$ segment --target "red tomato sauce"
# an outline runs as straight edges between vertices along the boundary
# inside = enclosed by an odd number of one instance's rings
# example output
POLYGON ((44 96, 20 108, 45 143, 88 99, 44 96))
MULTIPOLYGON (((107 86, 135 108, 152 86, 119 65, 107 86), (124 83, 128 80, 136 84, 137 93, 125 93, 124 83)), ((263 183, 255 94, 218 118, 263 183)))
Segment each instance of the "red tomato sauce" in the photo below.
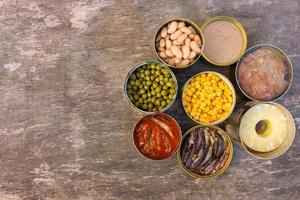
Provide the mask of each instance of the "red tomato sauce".
POLYGON ((165 114, 153 114, 155 115, 150 115, 143 118, 137 125, 134 131, 134 138, 135 144, 138 150, 145 156, 151 159, 160 160, 168 157, 172 155, 177 149, 179 145, 181 138, 181 134, 180 129, 174 119, 165 114))

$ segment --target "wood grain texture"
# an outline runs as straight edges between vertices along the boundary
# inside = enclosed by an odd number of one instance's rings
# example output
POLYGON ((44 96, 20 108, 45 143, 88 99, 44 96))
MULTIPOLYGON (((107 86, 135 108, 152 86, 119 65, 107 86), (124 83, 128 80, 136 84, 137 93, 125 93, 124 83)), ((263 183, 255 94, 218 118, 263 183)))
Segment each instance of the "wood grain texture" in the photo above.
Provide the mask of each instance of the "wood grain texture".
MULTIPOLYGON (((162 199, 166 200, 183 199, 244 199, 287 199, 291 200, 300 198, 300 141, 299 136, 300 124, 300 37, 300 4, 298 0, 273 1, 269 0, 232 0, 228 1, 216 0, 180 1, 176 0, 154 1, 144 1, 88 0, 74 1, 0 0, 0 153, 0 199, 86 199, 162 199), (155 59, 152 44, 155 31, 162 22, 171 18, 184 17, 192 19, 200 26, 206 19, 217 15, 227 15, 237 18, 244 26, 248 34, 248 47, 261 43, 268 43, 281 47, 290 57, 294 66, 294 82, 286 96, 279 102, 288 108, 294 116, 298 132, 291 148, 285 155, 271 161, 264 161, 251 157, 235 144, 233 162, 224 175, 208 181, 197 180, 187 176, 180 170, 175 157, 161 162, 152 162, 143 158, 135 151, 130 134, 135 123, 142 115, 132 110, 126 102, 122 92, 123 82, 127 72, 137 63, 150 59, 155 59)), ((201 59, 187 70, 174 70, 181 88, 185 81, 196 73, 208 69, 220 72, 228 76, 234 83, 234 66, 224 67, 214 67, 201 59)), ((176 101, 168 112, 178 120, 184 132, 195 124, 184 114, 179 94, 176 101)), ((239 93, 239 101, 247 99, 239 93)))

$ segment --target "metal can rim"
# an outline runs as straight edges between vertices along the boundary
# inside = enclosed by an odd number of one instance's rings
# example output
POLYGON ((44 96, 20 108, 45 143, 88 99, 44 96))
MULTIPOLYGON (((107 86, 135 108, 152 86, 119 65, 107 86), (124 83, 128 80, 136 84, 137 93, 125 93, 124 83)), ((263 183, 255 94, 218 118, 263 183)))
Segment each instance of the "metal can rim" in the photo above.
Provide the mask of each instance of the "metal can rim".
POLYGON ((200 28, 203 33, 204 31, 204 30, 207 26, 209 24, 215 21, 221 20, 225 20, 230 22, 237 26, 241 32, 243 36, 244 44, 243 42, 243 47, 239 56, 230 62, 226 63, 217 63, 212 60, 205 55, 204 50, 202 54, 202 55, 204 59, 213 64, 217 66, 228 66, 233 64, 239 60, 243 55, 247 48, 247 34, 242 24, 237 20, 231 17, 227 16, 217 16, 213 17, 204 22, 204 23, 200 28))
POLYGON ((133 144, 135 148, 135 149, 140 155, 148 160, 155 161, 164 161, 169 159, 175 155, 178 151, 181 145, 182 139, 182 132, 181 128, 176 119, 174 119, 171 115, 161 112, 157 112, 144 116, 138 120, 135 124, 131 135, 133 144), (137 146, 135 142, 134 135, 135 130, 137 125, 138 125, 140 121, 149 116, 155 115, 157 114, 161 114, 166 116, 173 120, 177 126, 179 131, 179 142, 175 151, 167 157, 162 159, 152 159, 148 157, 141 153, 137 146))
POLYGON ((177 154, 177 158, 180 168, 187 174, 195 178, 202 179, 211 179, 221 175, 222 174, 227 170, 230 165, 232 161, 233 155, 233 145, 231 139, 225 131, 219 127, 214 125, 197 125, 193 127, 189 129, 188 129, 182 137, 182 139, 180 147, 178 149, 177 154), (221 131, 221 132, 226 138, 228 142, 229 152, 229 156, 226 163, 223 167, 222 169, 211 175, 202 175, 196 174, 188 170, 184 165, 180 154, 181 148, 182 143, 187 135, 191 133, 194 129, 200 128, 201 127, 207 127, 221 131))
POLYGON ((174 19, 167 20, 162 23, 156 31, 154 37, 154 41, 153 45, 156 56, 159 60, 161 62, 169 67, 176 69, 184 69, 191 66, 197 62, 203 53, 203 51, 205 43, 203 35, 201 30, 194 21, 191 20, 186 18, 172 18, 174 19), (159 56, 155 46, 156 40, 157 35, 158 35, 160 30, 171 21, 181 21, 187 23, 193 27, 197 32, 200 35, 202 42, 201 52, 195 60, 191 63, 186 66, 182 67, 176 67, 171 65, 167 63, 159 56))
POLYGON ((287 54, 280 48, 276 46, 269 44, 257 44, 247 49, 239 60, 236 65, 235 72, 235 78, 238 86, 241 92, 248 98, 254 101, 263 102, 266 100, 259 100, 255 99, 250 96, 245 92, 244 92, 239 83, 238 76, 238 71, 239 65, 241 61, 248 52, 251 51, 256 48, 263 47, 263 46, 273 48, 281 53, 286 59, 290 68, 291 74, 290 81, 289 79, 289 84, 285 91, 280 95, 271 101, 275 101, 281 99, 288 91, 292 84, 293 80, 293 66, 291 61, 287 54))
MULTIPOLYGON (((256 102, 256 103, 253 107, 258 104, 262 104, 266 103, 274 105, 278 107, 283 111, 292 119, 293 125, 292 130, 293 128, 291 142, 286 146, 285 150, 280 153, 281 154, 271 156, 267 158, 263 157, 261 157, 252 153, 240 138, 240 141, 241 144, 248 154, 262 160, 269 160, 277 158, 281 156, 288 151, 292 144, 294 140, 296 133, 296 127, 293 116, 291 114, 287 108, 286 108, 282 105, 278 103, 271 101, 265 101, 263 102, 256 102)), ((240 124, 238 124, 238 130, 239 132, 239 128, 240 124)), ((248 112, 248 110, 244 113, 244 114, 248 112)), ((240 137, 239 134, 238 132, 238 136, 240 137)), ((249 111, 251 109, 250 107, 249 111)), ((274 152, 276 150, 275 148, 274 152)))
POLYGON ((183 87, 182 96, 182 104, 185 112, 189 117, 191 119, 198 124, 209 126, 207 125, 216 125, 221 123, 225 121, 231 115, 234 110, 236 103, 236 94, 235 89, 232 84, 230 80, 224 75, 218 72, 212 71, 205 71, 198 73, 193 76, 187 81, 186 82, 183 87), (205 123, 198 121, 194 119, 190 115, 186 110, 185 106, 183 104, 183 94, 185 90, 187 85, 192 79, 201 74, 205 74, 203 73, 212 73, 218 76, 228 85, 232 92, 233 100, 232 105, 227 115, 222 119, 220 119, 216 121, 209 123, 205 123))
POLYGON ((169 67, 162 63, 158 61, 151 60, 147 60, 147 61, 137 64, 127 72, 124 82, 123 89, 123 93, 125 97, 125 98, 130 106, 132 108, 136 111, 140 112, 144 114, 153 114, 159 112, 164 112, 170 108, 174 103, 177 97, 178 91, 178 82, 176 77, 172 70, 169 67), (167 69, 170 73, 173 79, 174 79, 175 87, 175 92, 173 100, 165 107, 162 110, 153 112, 145 111, 136 107, 130 100, 127 93, 127 83, 131 74, 138 68, 147 64, 159 64, 163 67, 167 69))

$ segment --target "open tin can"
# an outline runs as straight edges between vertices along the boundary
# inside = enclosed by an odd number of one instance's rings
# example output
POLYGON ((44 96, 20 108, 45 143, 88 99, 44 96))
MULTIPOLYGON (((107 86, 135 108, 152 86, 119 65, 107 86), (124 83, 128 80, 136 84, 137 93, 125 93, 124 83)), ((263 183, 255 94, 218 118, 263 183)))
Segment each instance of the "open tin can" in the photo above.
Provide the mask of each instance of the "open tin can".
MULTIPOLYGON (((211 63, 217 66, 228 66, 234 63, 240 59, 244 53, 247 47, 247 36, 246 32, 241 23, 236 20, 236 19, 226 16, 216 16, 214 17, 209 19, 201 26, 201 30, 205 41, 206 41, 206 45, 204 46, 204 50, 202 54, 205 59, 206 60, 211 63), (232 26, 230 30, 233 29, 235 33, 239 31, 240 33, 242 45, 238 48, 239 52, 238 51, 236 56, 231 55, 232 58, 230 60, 222 62, 216 60, 216 58, 211 58, 217 56, 225 57, 223 55, 230 51, 229 47, 227 46, 223 47, 220 43, 218 47, 217 46, 217 42, 224 42, 226 38, 235 37, 224 31, 227 30, 223 27, 220 27, 212 33, 205 33, 210 25, 211 25, 216 22, 216 23, 225 22, 232 26), (208 53, 208 50, 214 48, 218 48, 220 52, 212 54, 213 53, 208 53), (222 40, 221 37, 222 33, 224 33, 224 37, 222 40), (224 49, 221 52, 220 49, 224 49)), ((234 38, 232 38, 233 42, 234 42, 238 41, 234 38)), ((227 45, 231 45, 231 43, 224 43, 227 45)))
POLYGON ((178 85, 177 80, 175 75, 170 68, 168 68, 165 64, 159 63, 161 62, 149 60, 142 63, 135 65, 127 74, 124 83, 123 90, 125 97, 131 108, 132 108, 137 111, 141 112, 145 114, 151 114, 156 113, 156 111, 154 112, 146 111, 139 108, 133 104, 128 95, 127 90, 127 84, 131 75, 139 68, 146 65, 152 64, 161 65, 161 67, 167 69, 174 81, 175 89, 174 97, 173 98, 170 103, 166 105, 163 109, 159 110, 159 112, 163 112, 170 108, 174 102, 177 96, 178 90, 178 85))
POLYGON ((199 36, 200 36, 202 44, 201 48, 201 52, 203 52, 203 50, 205 43, 201 29, 198 27, 196 23, 189 19, 183 18, 173 18, 175 19, 171 19, 164 22, 162 24, 157 30, 155 33, 153 44, 155 55, 156 53, 156 56, 161 62, 170 67, 180 69, 184 69, 192 65, 197 62, 197 60, 201 57, 202 53, 198 54, 194 61, 183 67, 176 67, 164 61, 159 55, 155 45, 157 41, 158 36, 163 27, 167 26, 170 22, 175 21, 179 22, 183 22, 190 26, 192 26, 199 36))
POLYGON ((207 179, 214 178, 222 174, 226 171, 230 164, 232 160, 233 152, 233 146, 230 138, 223 129, 213 125, 206 126, 202 125, 196 125, 188 130, 183 136, 181 145, 177 153, 177 158, 180 166, 183 171, 187 174, 195 178, 203 179, 207 179), (218 131, 218 134, 222 134, 222 137, 226 139, 228 151, 228 157, 221 169, 220 169, 214 173, 209 175, 204 175, 198 174, 189 170, 183 162, 182 154, 184 146, 188 142, 187 140, 189 137, 192 131, 193 131, 200 128, 205 128, 207 127, 218 131))
MULTIPOLYGON (((189 117, 191 119, 195 122, 202 125, 216 125, 221 123, 227 119, 230 116, 234 109, 236 102, 236 93, 234 88, 232 84, 228 78, 222 74, 218 73, 219 72, 209 71, 204 71, 197 74, 192 77, 184 84, 183 89, 183 94, 184 94, 185 91, 187 86, 191 80, 193 80, 196 76, 207 73, 211 73, 216 75, 220 78, 227 84, 230 89, 232 93, 232 104, 229 111, 226 115, 226 116, 216 121, 211 122, 207 124, 200 121, 195 120, 187 111, 185 106, 183 105, 183 107, 186 113, 189 117)), ((184 95, 183 95, 182 96, 182 105, 184 101, 184 95)))
POLYGON ((132 140, 134 144, 135 148, 139 153, 141 155, 145 158, 156 161, 159 160, 165 160, 171 157, 176 153, 179 148, 181 144, 182 138, 182 134, 181 129, 179 125, 175 119, 171 116, 165 113, 160 113, 158 112, 153 114, 147 115, 142 118, 138 120, 132 132, 132 140), (162 120, 163 125, 161 126, 157 120, 162 120), (171 151, 168 153, 164 153, 169 149, 167 148, 171 148, 171 151), (168 126, 169 131, 166 130, 166 126, 168 126), (160 131, 158 128, 160 125, 160 131), (174 134, 171 137, 170 134, 174 134))
MULTIPOLYGON (((254 101, 274 101, 279 99, 286 94, 292 83, 293 77, 293 69, 292 64, 288 56, 284 51, 277 47, 272 45, 266 44, 260 44, 252 47, 247 50, 242 57, 238 62, 236 66, 235 73, 236 81, 238 86, 244 95, 250 99, 254 101), (282 80, 286 81, 287 85, 282 91, 282 92, 269 99, 256 98, 247 93, 247 88, 243 88, 242 79, 239 74, 241 66, 244 60, 248 58, 247 63, 250 63, 250 59, 254 60, 254 53, 262 50, 266 50, 267 51, 278 60, 275 64, 280 63, 285 72, 283 74, 283 78, 278 79, 273 77, 272 72, 276 73, 276 77, 278 77, 278 73, 283 70, 275 69, 270 69, 267 73, 269 77, 266 77, 258 79, 249 78, 252 84, 248 84, 248 88, 252 87, 252 92, 256 87, 256 94, 259 88, 266 88, 266 90, 259 93, 266 94, 266 91, 270 91, 270 87, 274 87, 279 88, 274 85, 275 83, 282 80), (273 84, 271 84, 267 87, 261 84, 261 80, 271 79, 274 78, 273 84)), ((247 76, 252 73, 249 68, 245 66, 244 74, 247 76)), ((255 76, 258 77, 259 72, 255 69, 255 76)), ((264 59, 269 57, 270 60, 270 55, 264 55, 264 59)), ((274 68, 275 63, 271 66, 274 68)), ((260 62, 262 62, 261 60, 260 58, 260 62)), ((262 68, 261 66, 258 67, 262 68)), ((258 65, 261 63, 257 64, 258 65)))
POLYGON ((287 109, 283 106, 277 103, 273 102, 258 102, 252 101, 250 102, 242 103, 236 106, 236 111, 228 119, 226 125, 226 132, 231 136, 232 140, 241 146, 251 155, 261 159, 272 159, 280 156, 286 152, 292 144, 295 136, 296 129, 293 117, 287 109), (269 112, 269 114, 266 114, 267 118, 262 118, 256 115, 253 109, 257 108, 258 112, 264 112, 261 107, 256 107, 263 105, 272 106, 281 111, 284 117, 285 122, 286 126, 286 134, 281 143, 278 143, 278 147, 277 147, 270 151, 266 151, 262 152, 255 149, 247 144, 251 144, 245 140, 243 134, 249 128, 252 134, 256 133, 259 136, 264 137, 267 135, 263 133, 271 134, 272 128, 276 131, 276 127, 272 127, 272 124, 274 125, 283 123, 282 121, 277 123, 267 122, 264 126, 263 124, 265 120, 269 120, 267 115, 271 115, 270 119, 271 118, 278 118, 281 120, 282 116, 276 116, 276 112, 269 112), (254 113, 253 117, 257 122, 255 126, 248 126, 246 120, 250 119, 250 112, 254 113), (263 132, 258 129, 263 129, 264 133, 263 132), (270 127, 268 130, 268 126, 270 127), (244 128, 247 127, 247 129, 244 128))

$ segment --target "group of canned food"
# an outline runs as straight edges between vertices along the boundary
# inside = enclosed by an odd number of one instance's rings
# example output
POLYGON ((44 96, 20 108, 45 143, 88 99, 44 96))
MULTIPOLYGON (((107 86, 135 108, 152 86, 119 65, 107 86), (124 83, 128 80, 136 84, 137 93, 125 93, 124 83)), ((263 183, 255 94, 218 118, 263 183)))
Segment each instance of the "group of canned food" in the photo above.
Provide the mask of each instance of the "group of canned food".
POLYGON ((144 156, 152 160, 164 160, 177 152, 178 161, 182 169, 188 174, 197 178, 208 178, 215 177, 223 173, 231 163, 233 152, 232 140, 236 140, 248 152, 252 155, 264 159, 272 159, 285 153, 292 143, 295 135, 295 126, 293 118, 289 111, 281 105, 272 101, 277 99, 284 95, 291 84, 293 76, 292 66, 288 57, 282 50, 275 46, 263 44, 252 47, 247 50, 247 35, 242 25, 235 19, 225 16, 216 16, 207 21, 199 28, 193 21, 183 18, 173 19, 163 23, 155 34, 154 47, 157 56, 160 61, 147 61, 134 67, 129 71, 124 84, 124 92, 127 100, 131 107, 148 115, 138 121, 133 132, 133 140, 138 151, 144 156), (201 55, 209 62, 218 66, 227 66, 237 62, 235 74, 238 87, 252 101, 246 102, 236 106, 236 94, 232 83, 222 74, 211 71, 206 71, 196 74, 184 84, 182 96, 182 103, 185 111, 192 120, 200 124, 188 130, 182 137, 181 129, 176 120, 169 115, 164 113, 175 101, 178 91, 178 86, 175 74, 168 68, 185 68, 195 63, 201 55), (216 126, 227 119, 226 131, 216 126))

